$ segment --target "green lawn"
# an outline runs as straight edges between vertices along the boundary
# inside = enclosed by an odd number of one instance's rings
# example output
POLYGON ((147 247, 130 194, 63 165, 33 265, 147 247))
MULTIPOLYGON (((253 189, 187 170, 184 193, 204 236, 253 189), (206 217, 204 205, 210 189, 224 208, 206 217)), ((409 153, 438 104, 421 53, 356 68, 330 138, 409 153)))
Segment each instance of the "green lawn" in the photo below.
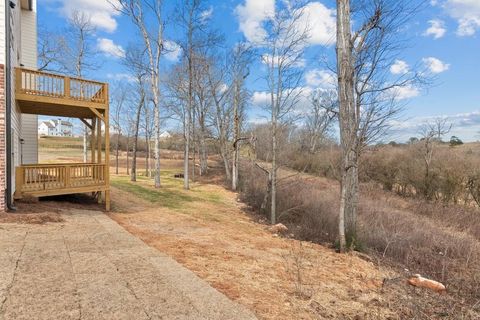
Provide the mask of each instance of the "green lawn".
POLYGON ((223 203, 222 196, 207 190, 196 184, 192 184, 192 189, 187 191, 183 189, 183 179, 173 178, 174 171, 163 171, 161 174, 161 188, 155 189, 153 179, 143 176, 137 176, 137 182, 131 182, 129 176, 121 176, 111 175, 111 185, 119 189, 133 194, 144 200, 155 204, 157 203, 164 207, 177 210, 186 208, 196 201, 204 201, 219 204, 223 203))

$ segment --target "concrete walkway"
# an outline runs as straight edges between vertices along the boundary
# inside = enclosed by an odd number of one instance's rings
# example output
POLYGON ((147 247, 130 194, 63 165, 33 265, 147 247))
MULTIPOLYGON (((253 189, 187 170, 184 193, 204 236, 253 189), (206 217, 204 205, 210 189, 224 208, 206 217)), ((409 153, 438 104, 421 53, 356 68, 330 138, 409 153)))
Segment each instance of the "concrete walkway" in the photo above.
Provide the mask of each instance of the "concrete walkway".
POLYGON ((169 257, 149 247, 100 212, 77 210, 71 210, 71 213, 63 215, 67 222, 41 225, 0 224, 0 319, 255 319, 254 315, 246 309, 230 300, 169 257))

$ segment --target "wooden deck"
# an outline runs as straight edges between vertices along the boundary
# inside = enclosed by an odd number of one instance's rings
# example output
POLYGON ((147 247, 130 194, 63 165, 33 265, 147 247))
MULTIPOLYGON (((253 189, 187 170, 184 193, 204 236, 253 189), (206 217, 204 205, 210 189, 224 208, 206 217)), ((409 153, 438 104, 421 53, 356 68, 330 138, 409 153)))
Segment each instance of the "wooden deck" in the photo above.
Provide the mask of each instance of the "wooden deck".
POLYGON ((107 190, 107 182, 105 174, 106 170, 105 164, 89 163, 68 163, 64 164, 37 164, 20 166, 16 168, 16 187, 15 198, 18 199, 27 196, 39 197, 65 194, 80 193, 103 191, 107 190))
POLYGON ((18 199, 26 195, 36 197, 77 193, 96 192, 100 194, 99 200, 104 200, 108 211, 110 207, 109 176, 109 166, 105 165, 109 163, 109 103, 108 84, 100 82, 55 74, 23 68, 16 68, 15 75, 15 98, 20 109, 21 113, 74 118, 80 119, 90 131, 90 163, 42 164, 24 165, 16 167, 15 185, 16 189, 14 197, 18 199), (105 156, 102 160, 102 146, 105 146, 105 156), (102 124, 104 131, 102 135, 102 124))
POLYGON ((103 111, 108 108, 108 85, 104 83, 83 79, 64 76, 33 70, 22 68, 16 68, 16 84, 15 97, 18 103, 22 113, 69 117, 88 118, 96 115, 96 112, 91 109, 103 111))

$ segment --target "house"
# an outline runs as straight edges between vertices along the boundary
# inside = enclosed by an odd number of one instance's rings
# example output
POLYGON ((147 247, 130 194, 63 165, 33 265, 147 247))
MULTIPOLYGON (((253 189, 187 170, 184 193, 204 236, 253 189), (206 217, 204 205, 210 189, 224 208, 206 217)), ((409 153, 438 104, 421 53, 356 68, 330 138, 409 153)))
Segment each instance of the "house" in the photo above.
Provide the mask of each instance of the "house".
POLYGON ((73 137, 73 124, 68 121, 64 121, 60 119, 55 119, 57 120, 42 121, 38 127, 38 135, 43 136, 52 136, 69 137, 73 137))
POLYGON ((167 131, 165 131, 161 133, 159 137, 161 138, 159 139, 166 139, 171 138, 172 135, 167 131))
MULTIPOLYGON (((37 70, 37 0, 9 0, 0 2, 0 150, 0 211, 14 210, 14 200, 28 196, 39 197, 53 195, 80 193, 94 194, 109 208, 110 199, 109 182, 109 153, 102 153, 102 147, 109 148, 108 84, 79 78, 53 74, 37 70), (75 164, 67 163, 38 164, 38 115, 80 119, 90 130, 90 149, 88 162, 75 164), (105 137, 103 142, 101 131, 102 125, 105 129, 105 137)), ((69 130, 67 125, 61 123, 56 132, 67 134, 69 130)))
POLYGON ((54 136, 55 134, 55 124, 51 121, 42 121, 38 127, 38 135, 41 136, 54 136))

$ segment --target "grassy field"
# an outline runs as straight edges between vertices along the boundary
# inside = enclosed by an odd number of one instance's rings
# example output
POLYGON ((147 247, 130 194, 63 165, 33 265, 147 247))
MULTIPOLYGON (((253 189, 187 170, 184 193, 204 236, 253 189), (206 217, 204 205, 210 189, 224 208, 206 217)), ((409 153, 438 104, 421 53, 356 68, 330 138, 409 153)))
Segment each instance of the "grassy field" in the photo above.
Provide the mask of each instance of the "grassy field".
POLYGON ((189 207, 185 205, 198 201, 206 201, 212 203, 221 203, 222 199, 219 195, 199 188, 194 188, 190 191, 185 191, 183 188, 183 179, 173 178, 175 171, 168 170, 170 171, 162 171, 161 178, 162 187, 158 189, 153 188, 153 180, 144 176, 137 176, 137 183, 132 183, 129 176, 112 176, 111 185, 119 189, 130 193, 140 198, 153 204, 160 204, 164 207, 171 209, 175 209, 179 210, 187 208, 189 207))
POLYGON ((38 143, 39 163, 71 162, 83 162, 83 139, 74 137, 39 137, 38 143))

